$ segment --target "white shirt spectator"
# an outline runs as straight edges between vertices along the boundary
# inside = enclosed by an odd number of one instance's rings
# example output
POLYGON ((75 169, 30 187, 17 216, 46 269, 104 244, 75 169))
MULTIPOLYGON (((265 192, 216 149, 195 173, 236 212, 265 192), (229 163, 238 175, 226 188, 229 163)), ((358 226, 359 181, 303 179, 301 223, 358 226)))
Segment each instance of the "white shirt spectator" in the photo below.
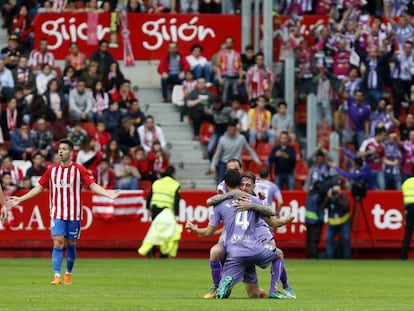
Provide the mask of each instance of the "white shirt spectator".
POLYGON ((0 73, 0 85, 1 87, 5 87, 14 88, 15 85, 12 73, 9 69, 5 67, 0 73))
POLYGON ((155 125, 154 126, 152 130, 146 129, 145 125, 141 125, 137 130, 139 135, 140 141, 146 153, 150 151, 152 147, 152 143, 156 140, 160 142, 162 149, 165 150, 167 145, 163 131, 159 126, 155 125))

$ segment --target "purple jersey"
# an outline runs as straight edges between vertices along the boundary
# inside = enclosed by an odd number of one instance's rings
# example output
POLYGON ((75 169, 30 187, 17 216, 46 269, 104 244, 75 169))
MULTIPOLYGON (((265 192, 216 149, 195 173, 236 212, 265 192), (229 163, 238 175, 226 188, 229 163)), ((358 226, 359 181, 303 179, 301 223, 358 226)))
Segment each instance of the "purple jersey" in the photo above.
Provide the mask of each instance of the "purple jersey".
MULTIPOLYGON (((210 225, 217 227, 222 220, 224 224, 225 238, 224 242, 226 249, 226 254, 227 258, 240 257, 248 257, 258 255, 263 249, 263 243, 259 238, 256 231, 257 223, 261 216, 253 210, 238 212, 236 208, 233 204, 234 200, 230 199, 224 201, 216 206, 213 210, 211 219, 210 220, 210 225)), ((252 196, 250 199, 253 203, 260 204, 262 203, 259 199, 252 196)))
POLYGON ((274 199, 279 200, 283 199, 282 198, 280 190, 276 184, 268 180, 259 180, 256 184, 255 189, 256 193, 259 190, 263 192, 265 196, 265 198, 262 203, 271 207, 274 199))

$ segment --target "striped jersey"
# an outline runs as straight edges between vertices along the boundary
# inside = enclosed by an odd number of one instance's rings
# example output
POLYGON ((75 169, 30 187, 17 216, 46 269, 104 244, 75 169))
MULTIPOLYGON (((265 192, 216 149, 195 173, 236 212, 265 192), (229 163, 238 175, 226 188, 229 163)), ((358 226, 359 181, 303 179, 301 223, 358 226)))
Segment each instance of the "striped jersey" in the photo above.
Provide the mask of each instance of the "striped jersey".
POLYGON ((77 163, 72 163, 66 167, 62 167, 60 163, 50 166, 42 176, 39 181, 40 185, 45 188, 49 188, 49 198, 50 214, 52 219, 71 220, 71 221, 75 220, 80 221, 82 217, 82 212, 81 193, 83 186, 89 187, 94 181, 94 177, 90 174, 88 172, 85 167, 77 163))

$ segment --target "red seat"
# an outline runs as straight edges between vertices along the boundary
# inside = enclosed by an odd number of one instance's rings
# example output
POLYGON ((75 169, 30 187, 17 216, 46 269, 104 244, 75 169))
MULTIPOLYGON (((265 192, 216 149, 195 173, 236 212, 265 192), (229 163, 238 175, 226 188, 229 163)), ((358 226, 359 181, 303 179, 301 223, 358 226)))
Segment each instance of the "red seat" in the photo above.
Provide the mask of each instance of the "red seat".
POLYGON ((200 135, 199 133, 200 138, 200 142, 203 144, 208 144, 213 133, 215 128, 214 125, 206 121, 203 121, 200 127, 200 135))
POLYGON ((266 167, 268 166, 264 163, 263 163, 259 165, 255 162, 253 161, 252 160, 249 164, 248 170, 255 174, 257 176, 259 176, 259 171, 262 167, 266 166, 266 167))
POLYGON ((139 183, 139 189, 144 190, 145 195, 146 194, 150 192, 148 191, 150 191, 152 186, 152 182, 148 180, 140 180, 139 183))
MULTIPOLYGON (((242 149, 242 162, 246 165, 247 169, 249 167, 249 163, 254 161, 252 159, 252 158, 246 149, 242 149)), ((250 144, 249 143, 250 148, 254 150, 255 149, 254 145, 250 144)))
POLYGON ((84 122, 82 123, 81 124, 83 129, 86 131, 87 135, 92 136, 94 136, 96 132, 96 127, 95 123, 91 122, 84 122))
POLYGON ((268 143, 264 142, 260 142, 257 144, 256 151, 257 155, 262 162, 267 161, 269 157, 270 153, 275 145, 275 144, 268 143))
POLYGON ((305 161, 300 161, 296 163, 295 174, 295 184, 296 184, 295 188, 298 189, 302 189, 305 182, 306 182, 308 175, 308 167, 305 161))
POLYGON ((213 85, 211 85, 207 87, 207 90, 211 92, 215 98, 216 97, 219 95, 218 92, 217 88, 213 85))
POLYGON ((302 157, 301 159, 301 152, 299 144, 296 142, 289 142, 289 145, 294 148, 296 155, 296 160, 297 162, 301 161, 302 157))
POLYGON ((295 112, 295 116, 297 124, 300 125, 306 125, 307 121, 307 111, 306 104, 298 103, 296 106, 295 112))

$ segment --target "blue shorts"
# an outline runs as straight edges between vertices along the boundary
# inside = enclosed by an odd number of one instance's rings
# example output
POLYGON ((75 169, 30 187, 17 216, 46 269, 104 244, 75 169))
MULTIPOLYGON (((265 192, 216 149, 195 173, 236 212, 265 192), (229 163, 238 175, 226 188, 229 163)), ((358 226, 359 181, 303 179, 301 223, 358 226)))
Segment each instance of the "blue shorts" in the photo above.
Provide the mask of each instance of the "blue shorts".
POLYGON ((71 240, 75 240, 79 238, 80 236, 80 221, 73 221, 56 219, 52 219, 51 222, 51 235, 54 236, 63 236, 68 239, 71 240))

